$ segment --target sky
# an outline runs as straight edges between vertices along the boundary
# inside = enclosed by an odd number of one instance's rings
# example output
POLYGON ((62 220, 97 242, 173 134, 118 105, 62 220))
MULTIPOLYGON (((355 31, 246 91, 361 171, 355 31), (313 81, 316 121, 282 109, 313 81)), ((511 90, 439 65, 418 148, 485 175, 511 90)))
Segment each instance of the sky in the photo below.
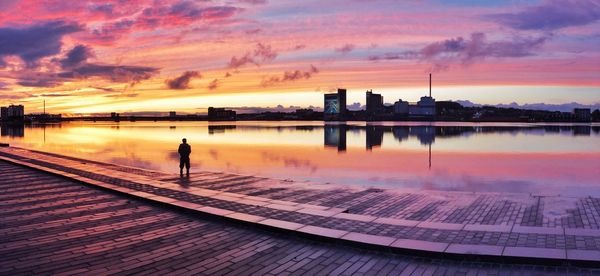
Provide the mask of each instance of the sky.
POLYGON ((437 0, 225 0, 0 0, 0 105, 24 104, 27 113, 41 112, 44 100, 48 113, 83 114, 114 112, 175 111, 186 113, 204 112, 209 106, 232 107, 323 107, 323 94, 339 88, 348 88, 348 104, 365 104, 364 92, 369 89, 382 94, 388 104, 400 99, 414 102, 428 93, 428 74, 433 73, 433 96, 438 100, 467 100, 481 104, 535 103, 558 104, 575 102, 588 105, 600 103, 600 0, 447 1, 437 0))

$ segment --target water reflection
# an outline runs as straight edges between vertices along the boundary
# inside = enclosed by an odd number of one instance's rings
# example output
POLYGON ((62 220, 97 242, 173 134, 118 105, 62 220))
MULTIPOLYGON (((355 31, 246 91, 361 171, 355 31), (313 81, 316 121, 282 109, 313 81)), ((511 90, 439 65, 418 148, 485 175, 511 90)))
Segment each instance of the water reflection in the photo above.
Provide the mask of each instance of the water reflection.
POLYGON ((192 172, 206 170, 225 171, 288 179, 360 185, 445 190, 474 191, 547 192, 577 192, 600 195, 600 125, 464 124, 438 123, 371 123, 325 124, 321 122, 230 122, 223 123, 191 122, 120 122, 99 123, 66 123, 42 126, 16 126, 2 125, 0 141, 23 147, 108 162, 178 173, 177 147, 181 138, 186 137, 193 147, 191 159, 192 172))
POLYGON ((12 137, 24 137, 25 134, 25 130, 24 125, 1 125, 0 128, 0 134, 1 136, 12 137))

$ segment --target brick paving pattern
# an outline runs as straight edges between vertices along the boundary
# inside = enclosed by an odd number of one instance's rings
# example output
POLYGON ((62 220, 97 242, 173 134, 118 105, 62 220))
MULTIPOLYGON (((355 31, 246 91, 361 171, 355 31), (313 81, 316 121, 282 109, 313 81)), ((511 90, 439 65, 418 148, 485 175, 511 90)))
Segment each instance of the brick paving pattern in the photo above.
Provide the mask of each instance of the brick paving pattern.
POLYGON ((67 275, 104 275, 108 274, 127 275, 352 275, 547 275, 577 274, 590 275, 600 273, 597 269, 562 264, 557 266, 525 265, 417 257, 368 250, 299 238, 283 233, 274 233, 249 227, 191 216, 140 201, 84 186, 74 181, 0 161, 0 234, 0 275, 35 275, 44 274, 67 275))
MULTIPOLYGON (((564 259, 569 250, 573 254, 584 254, 584 259, 600 261, 600 233, 597 222, 600 200, 596 198, 564 198, 515 194, 481 193, 401 192, 371 188, 363 189, 314 186, 300 183, 214 172, 206 172, 195 174, 189 179, 129 168, 115 170, 114 165, 97 163, 38 152, 2 150, 0 156, 111 184, 152 195, 245 214, 303 225, 388 238, 438 243, 442 245, 492 246, 504 253, 507 248, 516 250, 531 249, 544 251, 531 256, 560 252, 554 258, 564 259), (293 203, 307 203, 320 208, 342 210, 349 217, 321 215, 312 211, 308 212, 278 208, 218 197, 192 193, 189 187, 199 187, 213 191, 232 192, 247 196, 257 196, 277 202, 282 200, 293 203), (544 215, 544 205, 553 206, 556 200, 573 202, 573 208, 567 208, 565 216, 552 218, 544 215), (410 224, 355 219, 352 215, 361 215, 373 218, 406 219, 410 224), (565 224, 574 229, 590 230, 591 232, 574 232, 561 228, 565 224), (149 178, 161 180, 158 184, 148 182, 149 178), (477 225, 493 227, 489 228, 468 227, 477 225)), ((445 247, 434 251, 449 250, 445 247)))

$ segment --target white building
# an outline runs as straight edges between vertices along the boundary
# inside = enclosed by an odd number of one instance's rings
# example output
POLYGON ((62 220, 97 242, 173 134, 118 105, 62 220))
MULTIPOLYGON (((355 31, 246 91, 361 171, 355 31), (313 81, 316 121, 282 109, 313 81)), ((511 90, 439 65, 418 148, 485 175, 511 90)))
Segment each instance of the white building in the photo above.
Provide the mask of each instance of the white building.
POLYGON ((412 116, 416 116, 420 117, 425 116, 435 116, 436 112, 435 105, 435 99, 431 97, 425 96, 424 95, 416 105, 410 105, 409 108, 409 115, 412 116))

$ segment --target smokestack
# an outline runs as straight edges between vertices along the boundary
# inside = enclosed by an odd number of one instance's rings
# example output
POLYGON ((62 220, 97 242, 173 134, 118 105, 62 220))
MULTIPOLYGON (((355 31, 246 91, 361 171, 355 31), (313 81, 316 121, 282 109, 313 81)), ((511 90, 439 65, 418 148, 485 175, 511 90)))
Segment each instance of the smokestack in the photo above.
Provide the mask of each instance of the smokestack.
POLYGON ((429 97, 431 97, 431 91, 432 79, 432 75, 430 72, 429 77, 429 97))

